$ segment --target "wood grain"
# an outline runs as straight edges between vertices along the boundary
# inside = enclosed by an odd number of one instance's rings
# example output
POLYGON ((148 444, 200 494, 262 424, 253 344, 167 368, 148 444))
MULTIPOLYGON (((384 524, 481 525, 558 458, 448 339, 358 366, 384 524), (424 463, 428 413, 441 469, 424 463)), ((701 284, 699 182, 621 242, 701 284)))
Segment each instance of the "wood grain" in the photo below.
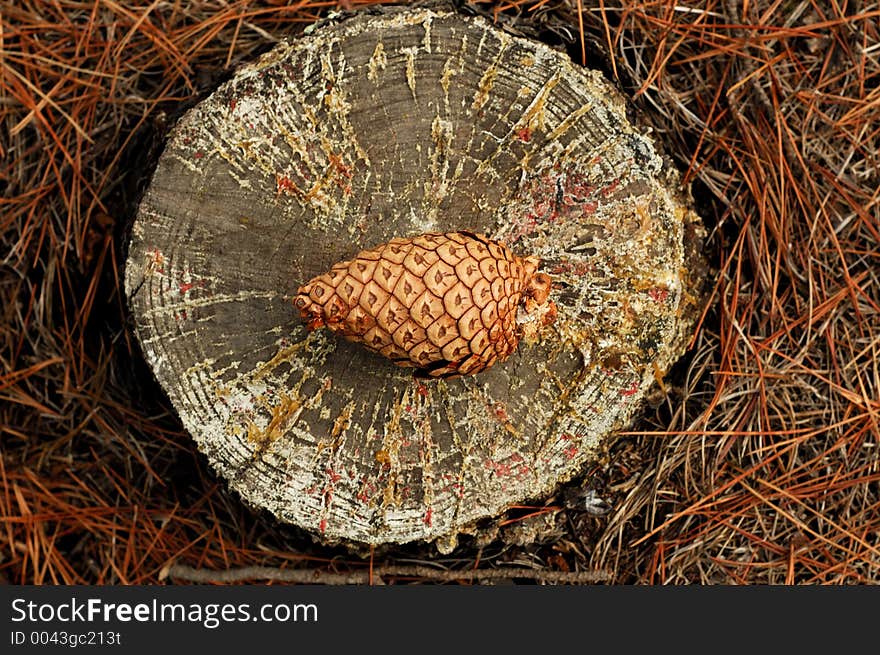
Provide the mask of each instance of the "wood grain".
POLYGON ((678 187, 677 177, 650 140, 626 120, 624 100, 598 73, 577 67, 558 51, 498 30, 482 20, 422 8, 363 15, 320 26, 297 41, 278 45, 189 112, 174 129, 135 220, 126 271, 126 291, 144 354, 186 426, 215 469, 249 503, 329 540, 382 543, 451 537, 514 503, 542 496, 583 468, 609 432, 629 422, 656 376, 680 356, 693 314, 690 254, 699 225, 678 187), (360 251, 396 237, 457 230, 484 232, 521 255, 537 255, 552 278, 559 315, 553 326, 533 334, 509 359, 476 376, 428 381, 324 330, 307 333, 291 301, 301 284, 360 251))

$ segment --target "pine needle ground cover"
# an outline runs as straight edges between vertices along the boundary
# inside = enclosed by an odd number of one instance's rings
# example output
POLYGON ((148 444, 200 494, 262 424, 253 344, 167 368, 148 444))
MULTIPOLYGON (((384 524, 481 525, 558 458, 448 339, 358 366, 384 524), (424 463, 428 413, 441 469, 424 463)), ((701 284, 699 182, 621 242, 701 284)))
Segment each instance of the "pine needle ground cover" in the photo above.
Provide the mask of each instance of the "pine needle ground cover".
POLYGON ((460 3, 459 8, 567 50, 574 60, 602 69, 633 101, 634 112, 651 128, 690 184, 709 231, 706 252, 714 272, 692 347, 632 428, 617 437, 594 467, 541 505, 512 507, 495 531, 462 540, 448 556, 425 544, 359 551, 321 545, 306 534, 247 508, 207 467, 156 384, 132 337, 120 281, 127 226, 170 125, 240 65, 336 9, 369 10, 357 3, 298 2, 60 2, 0 3, 0 480, 0 576, 11 583, 133 583, 256 580, 385 583, 498 581, 648 583, 875 583, 880 581, 880 279, 880 5, 868 2, 584 1, 460 3))

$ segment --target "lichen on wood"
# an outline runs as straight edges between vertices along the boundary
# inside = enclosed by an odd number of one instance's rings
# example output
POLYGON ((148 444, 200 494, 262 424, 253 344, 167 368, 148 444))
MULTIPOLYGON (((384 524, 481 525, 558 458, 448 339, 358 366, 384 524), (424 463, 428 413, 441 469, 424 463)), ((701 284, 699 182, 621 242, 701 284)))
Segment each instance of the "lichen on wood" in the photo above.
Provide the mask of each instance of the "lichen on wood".
POLYGON ((624 100, 600 74, 574 65, 565 55, 542 44, 508 34, 479 19, 430 9, 396 9, 325 24, 293 42, 279 44, 186 114, 172 132, 135 220, 126 271, 126 290, 144 354, 185 425, 218 473, 249 503, 329 540, 384 543, 447 537, 526 499, 540 497, 582 469, 609 433, 630 421, 644 394, 681 353, 693 313, 691 242, 699 222, 678 188, 678 179, 648 136, 627 121, 624 100), (436 380, 416 380, 411 372, 323 330, 308 332, 292 302, 300 285, 365 248, 399 237, 458 230, 481 232, 521 253, 537 256, 553 281, 556 322, 532 333, 510 358, 475 376, 436 380))

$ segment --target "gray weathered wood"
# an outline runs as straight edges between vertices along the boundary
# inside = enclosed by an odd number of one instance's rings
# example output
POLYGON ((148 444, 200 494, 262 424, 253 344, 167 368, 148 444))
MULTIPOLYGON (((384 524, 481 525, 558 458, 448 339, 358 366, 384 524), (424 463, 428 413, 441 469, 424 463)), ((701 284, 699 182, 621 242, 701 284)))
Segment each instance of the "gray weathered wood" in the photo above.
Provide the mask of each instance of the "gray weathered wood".
POLYGON ((583 468, 608 433, 630 421, 644 394, 680 353, 692 312, 685 235, 697 220, 676 189, 677 179, 648 138, 626 121, 624 101, 599 74, 574 65, 562 53, 496 29, 483 20, 421 8, 352 17, 271 50, 187 114, 174 129, 136 218, 126 272, 126 289, 144 353, 184 423, 217 471, 247 502, 324 537, 371 543, 402 542, 452 535, 516 502, 540 497, 583 468), (502 364, 474 377, 429 382, 323 330, 307 334, 290 301, 300 284, 360 250, 399 236, 458 229, 477 230, 504 241, 519 254, 537 254, 552 277, 559 319, 502 364))

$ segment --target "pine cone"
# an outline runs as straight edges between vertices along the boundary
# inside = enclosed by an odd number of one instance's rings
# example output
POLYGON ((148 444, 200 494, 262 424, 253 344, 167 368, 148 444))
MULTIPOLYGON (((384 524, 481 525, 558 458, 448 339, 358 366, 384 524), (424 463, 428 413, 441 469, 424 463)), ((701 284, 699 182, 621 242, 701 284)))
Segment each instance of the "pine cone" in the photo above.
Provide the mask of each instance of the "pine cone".
MULTIPOLYGON (((353 259, 339 263, 299 288, 294 303, 310 331, 324 326, 390 359, 400 366, 417 367, 417 376, 442 377, 477 373, 506 358, 515 350, 520 337, 516 314, 522 301, 526 314, 547 302, 551 284, 548 274, 536 273, 540 260, 533 256, 520 258, 503 244, 470 232, 426 233, 412 238, 396 238, 387 243, 359 253, 353 259)), ((555 307, 551 301, 544 311, 545 324, 555 319, 555 307)))

